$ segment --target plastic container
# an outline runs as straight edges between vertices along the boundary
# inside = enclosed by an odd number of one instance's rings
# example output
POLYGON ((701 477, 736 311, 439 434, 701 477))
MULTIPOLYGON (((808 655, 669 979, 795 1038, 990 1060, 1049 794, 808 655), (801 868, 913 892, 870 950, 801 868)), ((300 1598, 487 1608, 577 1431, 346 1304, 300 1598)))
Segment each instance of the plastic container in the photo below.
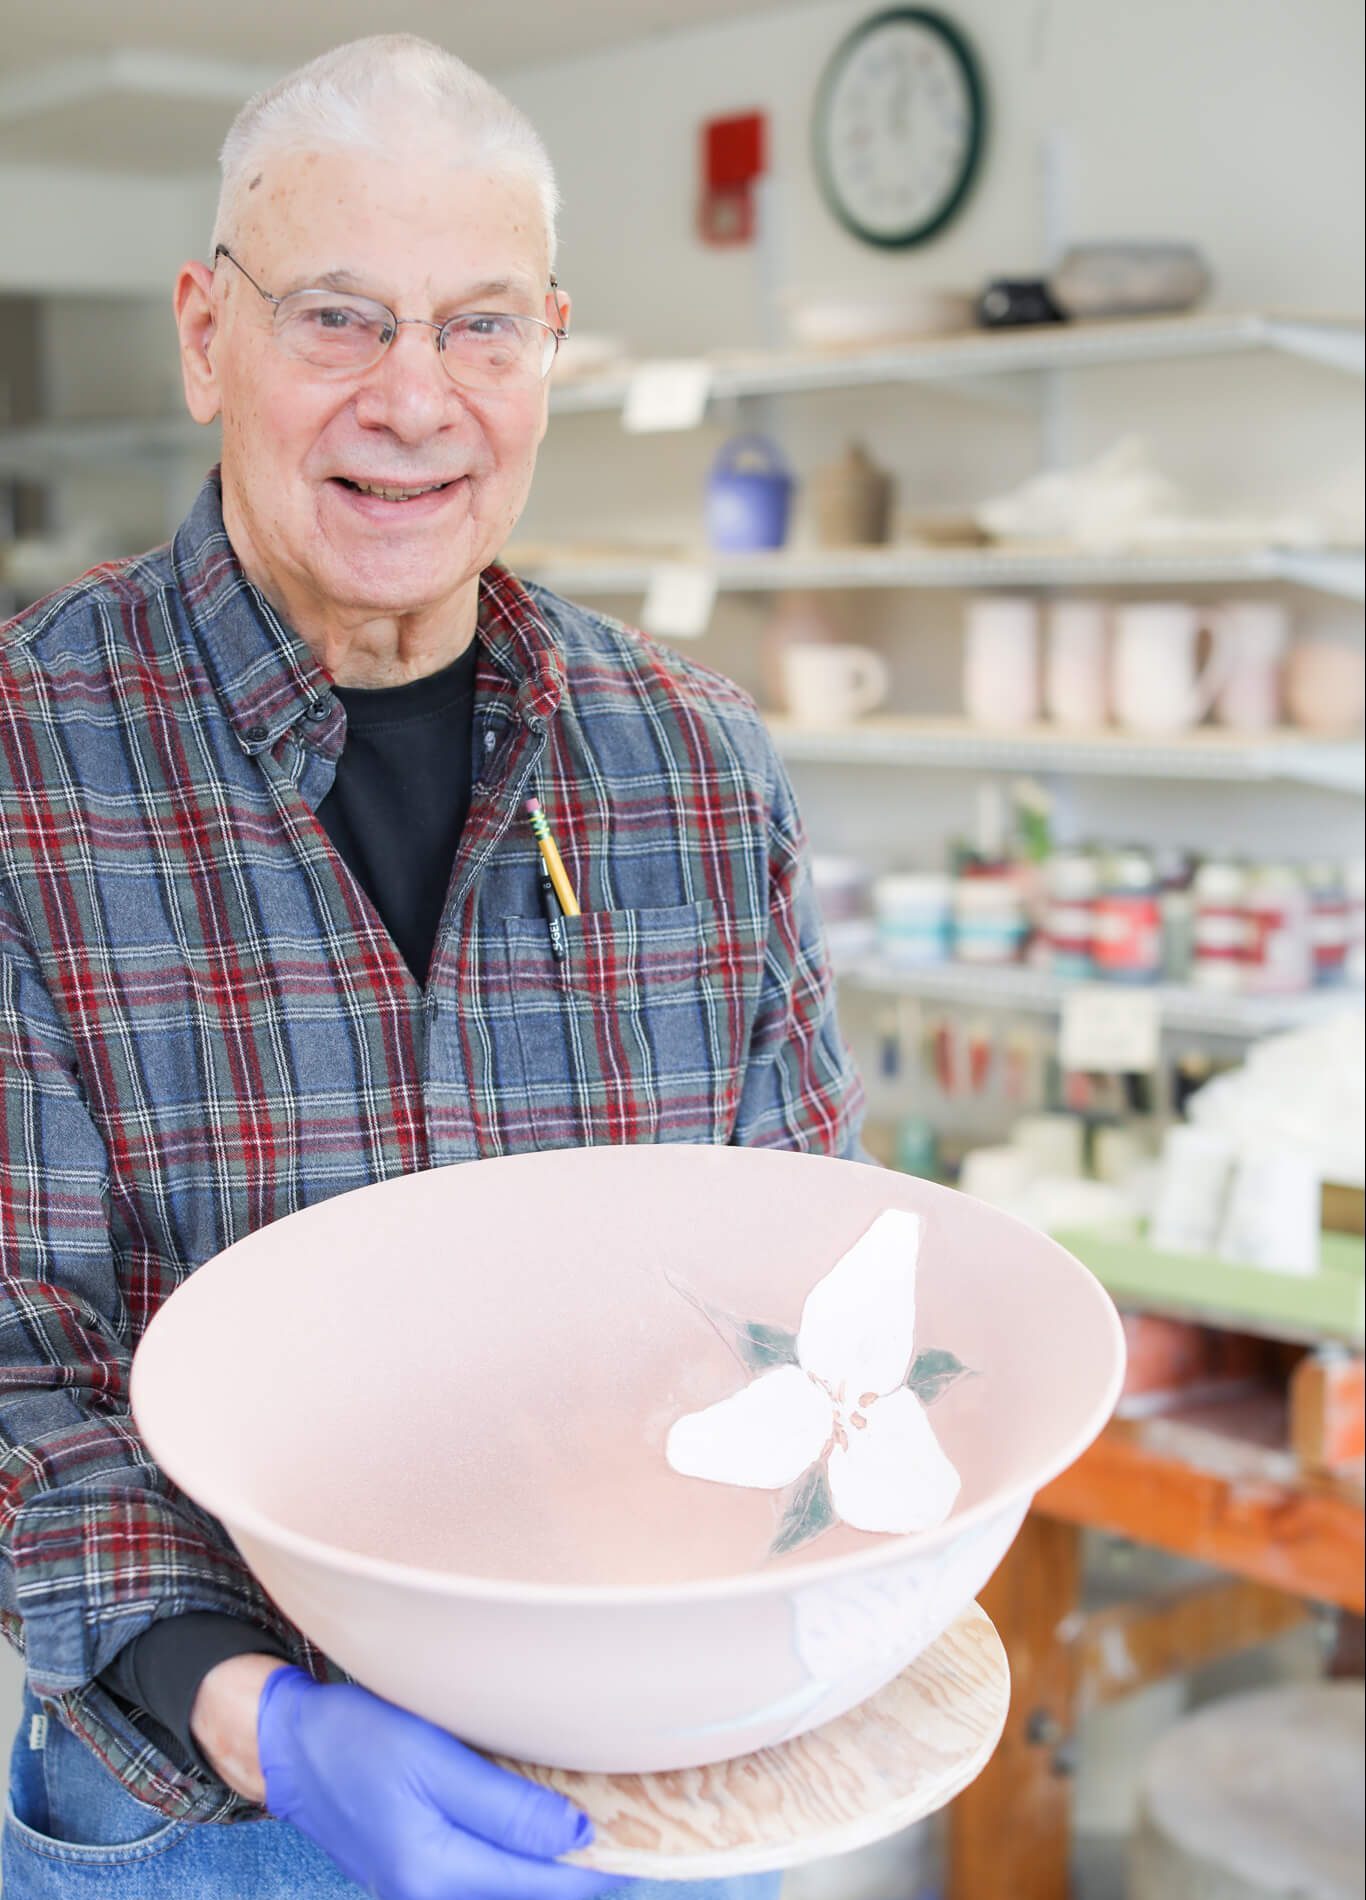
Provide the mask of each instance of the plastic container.
POLYGON ((1298 993, 1311 987, 1313 979, 1313 956, 1310 929, 1309 895, 1304 882, 1292 866, 1272 864, 1261 867, 1250 877, 1245 907, 1248 933, 1245 988, 1251 993, 1266 994, 1298 993))
POLYGON ((988 965, 1004 965, 1019 962, 1027 942, 1029 927, 1024 892, 1013 866, 965 871, 953 884, 954 954, 958 961, 988 965))
POLYGON ((951 949, 953 879, 943 874, 891 873, 875 880, 872 895, 880 950, 891 963, 904 967, 922 967, 947 962, 951 949))
POLYGON ((706 526, 709 545, 718 552, 744 552, 780 548, 786 540, 794 479, 779 447, 762 435, 742 435, 730 439, 722 448, 708 478, 706 501, 706 526))
POLYGON ((1305 878, 1310 904, 1310 935, 1314 985, 1321 987, 1335 987, 1345 982, 1349 949, 1350 922, 1348 893, 1339 867, 1331 863, 1313 863, 1306 868, 1305 878))
POLYGON ((1190 853, 1177 849, 1167 849, 1154 853, 1154 865, 1162 917, 1162 973, 1164 982, 1186 985, 1191 979, 1194 957, 1194 881, 1196 862, 1190 853))
POLYGON ((1366 982, 1366 863, 1359 859, 1347 864, 1344 869, 1344 887, 1347 899, 1347 949, 1345 976, 1348 984, 1361 988, 1366 982))
POLYGON ((1048 965, 1057 976, 1084 981, 1094 974, 1095 903, 1099 892, 1099 871, 1093 855, 1082 852, 1058 852, 1044 866, 1045 885, 1044 928, 1048 965))
POLYGON ((1244 989, 1249 943, 1249 930, 1245 904, 1248 880, 1245 871, 1233 862, 1210 861, 1201 866, 1194 881, 1194 936, 1191 981, 1197 988, 1222 993, 1235 993, 1244 989))
POLYGON ((1094 954, 1097 974, 1111 980, 1140 984, 1157 983, 1163 973, 1163 929, 1162 910, 1155 866, 1149 854, 1138 849, 1118 853, 1106 867, 1103 888, 1095 903, 1094 954))

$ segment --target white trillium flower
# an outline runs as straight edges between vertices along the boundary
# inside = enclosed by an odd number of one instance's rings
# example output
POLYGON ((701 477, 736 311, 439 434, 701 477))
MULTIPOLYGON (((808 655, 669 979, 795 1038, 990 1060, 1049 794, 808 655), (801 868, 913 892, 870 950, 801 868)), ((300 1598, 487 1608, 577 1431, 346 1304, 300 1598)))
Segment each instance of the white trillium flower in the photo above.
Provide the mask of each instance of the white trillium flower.
POLYGON ((668 1463, 682 1475, 761 1489, 782 1489, 824 1459, 834 1510, 844 1522, 857 1530, 899 1534, 930 1529, 947 1519, 960 1488, 960 1478, 940 1446, 919 1398, 904 1383, 912 1359, 915 1321, 915 1273, 921 1234, 921 1216, 902 1210, 886 1210, 806 1297, 796 1343, 797 1363, 764 1372, 736 1394, 674 1422, 665 1444, 668 1463))

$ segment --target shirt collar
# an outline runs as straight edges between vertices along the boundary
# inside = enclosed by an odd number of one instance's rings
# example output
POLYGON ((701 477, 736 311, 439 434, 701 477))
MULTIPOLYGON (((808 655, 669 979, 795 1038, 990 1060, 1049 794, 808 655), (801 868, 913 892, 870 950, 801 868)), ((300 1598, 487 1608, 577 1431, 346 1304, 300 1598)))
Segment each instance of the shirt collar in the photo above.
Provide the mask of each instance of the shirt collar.
MULTIPOLYGON (((345 715, 332 689, 332 679, 305 643, 243 572, 223 524, 220 467, 211 468, 191 509, 173 538, 172 565, 194 636, 226 714, 243 749, 252 756, 273 747, 283 734, 303 722, 311 744, 325 753, 339 754, 345 737, 345 715)), ((548 719, 559 705, 564 685, 564 665, 551 627, 529 593, 511 573, 494 564, 481 574, 478 619, 483 659, 515 692, 519 712, 530 722, 548 719)))

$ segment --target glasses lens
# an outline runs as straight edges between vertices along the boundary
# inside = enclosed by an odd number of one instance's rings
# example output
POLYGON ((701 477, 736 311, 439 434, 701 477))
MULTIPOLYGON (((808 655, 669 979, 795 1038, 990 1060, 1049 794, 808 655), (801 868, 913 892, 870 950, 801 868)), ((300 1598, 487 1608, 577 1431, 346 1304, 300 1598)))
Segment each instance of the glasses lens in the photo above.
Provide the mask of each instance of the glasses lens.
POLYGON ((393 334, 394 318, 384 306, 366 298, 338 297, 326 293, 302 292, 283 299, 277 310, 276 333, 293 354, 321 368, 358 370, 377 360, 393 334))
POLYGON ((539 383, 548 372, 556 350, 556 339, 549 327, 532 319, 508 314, 469 313, 449 320, 441 334, 443 361, 453 379, 468 386, 489 389, 539 383))

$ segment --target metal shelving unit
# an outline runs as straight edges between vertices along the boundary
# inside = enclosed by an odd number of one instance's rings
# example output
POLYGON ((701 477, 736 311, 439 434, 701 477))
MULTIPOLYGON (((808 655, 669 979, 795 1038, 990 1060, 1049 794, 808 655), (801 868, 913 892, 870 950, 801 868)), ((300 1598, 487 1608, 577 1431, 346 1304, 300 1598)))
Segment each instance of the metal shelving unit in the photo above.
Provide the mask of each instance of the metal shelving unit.
MULTIPOLYGON (((875 347, 718 355, 709 360, 711 399, 723 400, 914 383, 974 384, 981 380, 1034 373, 1268 351, 1360 377, 1366 372, 1366 328, 1360 318, 1274 313, 1216 313, 1168 318, 1038 326, 875 347)), ((206 435, 185 417, 53 423, 0 432, 0 472, 58 471, 85 459, 116 460, 177 454, 202 447, 206 435)), ((620 410, 637 366, 569 379, 552 388, 552 410, 564 415, 620 410)))
POLYGON ((743 556, 679 555, 671 562, 659 558, 579 556, 547 549, 509 550, 509 558, 520 572, 561 592, 604 595, 644 594, 661 567, 680 564, 707 570, 719 591, 760 592, 794 589, 976 589, 997 587, 1224 586, 1281 582, 1356 601, 1366 599, 1366 556, 1359 549, 1218 549, 1140 553, 1099 553, 1051 548, 930 549, 906 545, 833 551, 796 549, 743 556))
MULTIPOLYGON (((1050 1015, 1060 1013, 1067 993, 1075 985, 1048 972, 1020 966, 979 966, 948 963, 921 967, 904 968, 873 952, 836 959, 836 972, 841 986, 882 994, 905 995, 950 1005, 986 1009, 1004 1009, 1050 1015)), ((1284 996, 1228 996, 1191 988, 1157 985, 1144 991, 1155 1000, 1163 1028, 1247 1041, 1275 1031, 1312 1025, 1363 1004, 1363 992, 1349 989, 1323 990, 1284 996)))
MULTIPOLYGON (((1219 313, 1144 320, 1043 325, 1026 329, 985 332, 885 346, 718 356, 710 360, 711 399, 733 399, 917 382, 950 383, 997 376, 1268 351, 1361 377, 1366 369, 1366 332, 1360 319, 1273 313, 1219 313)), ((633 373, 626 368, 564 381, 553 393, 552 408, 566 414, 610 411, 621 408, 633 373)))
POLYGON ((1312 740, 1292 730, 1250 737, 1212 726, 1156 739, 1112 729, 1084 733, 1045 725, 1008 733, 983 730, 962 719, 912 719, 873 715, 848 726, 818 728, 771 715, 766 719, 781 754, 793 762, 980 770, 1039 771, 1095 776, 1238 782, 1293 782, 1362 795, 1366 790, 1366 762, 1360 742, 1312 740))

